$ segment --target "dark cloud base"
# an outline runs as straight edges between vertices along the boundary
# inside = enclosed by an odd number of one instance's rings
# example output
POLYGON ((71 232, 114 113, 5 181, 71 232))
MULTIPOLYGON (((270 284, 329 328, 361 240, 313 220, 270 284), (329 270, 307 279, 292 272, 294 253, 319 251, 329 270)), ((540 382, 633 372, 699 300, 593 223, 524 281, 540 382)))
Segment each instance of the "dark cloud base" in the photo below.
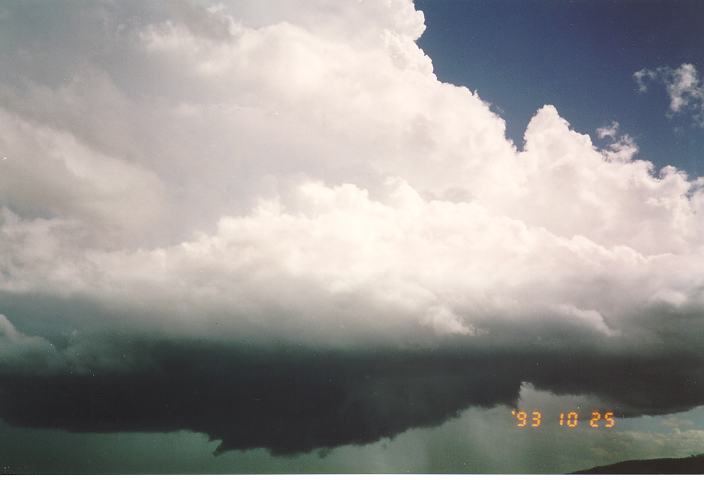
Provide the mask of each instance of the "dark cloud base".
POLYGON ((217 451, 242 450, 263 447, 280 456, 351 444, 363 444, 393 436, 411 428, 438 425, 470 406, 516 405, 522 381, 559 394, 592 394, 623 416, 664 413, 685 410, 704 403, 704 370, 701 359, 692 356, 632 357, 523 353, 489 354, 442 350, 379 352, 338 352, 280 348, 273 350, 233 348, 215 344, 181 345, 166 342, 130 348, 141 352, 146 366, 138 371, 43 374, 0 373, 0 417, 15 426, 64 429, 75 432, 164 432, 189 429, 223 441, 217 451))

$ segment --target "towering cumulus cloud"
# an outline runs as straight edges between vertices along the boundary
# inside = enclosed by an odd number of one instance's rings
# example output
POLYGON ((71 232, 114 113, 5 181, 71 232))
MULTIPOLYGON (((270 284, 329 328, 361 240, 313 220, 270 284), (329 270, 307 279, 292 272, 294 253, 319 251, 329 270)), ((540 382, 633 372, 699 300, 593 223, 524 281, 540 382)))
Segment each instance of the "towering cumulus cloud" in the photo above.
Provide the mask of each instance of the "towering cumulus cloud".
POLYGON ((678 411, 704 402, 704 182, 670 166, 656 173, 627 135, 601 151, 548 105, 537 111, 527 128, 522 151, 506 138, 504 122, 471 90, 437 80, 430 60, 415 43, 424 30, 423 14, 408 0, 366 2, 255 0, 209 5, 175 2, 4 2, 0 12, 0 417, 11 424, 85 431, 200 431, 222 440, 220 450, 264 447, 281 454, 373 441, 418 426, 438 424, 471 405, 513 404, 524 381, 553 392, 590 394, 626 415, 678 411))

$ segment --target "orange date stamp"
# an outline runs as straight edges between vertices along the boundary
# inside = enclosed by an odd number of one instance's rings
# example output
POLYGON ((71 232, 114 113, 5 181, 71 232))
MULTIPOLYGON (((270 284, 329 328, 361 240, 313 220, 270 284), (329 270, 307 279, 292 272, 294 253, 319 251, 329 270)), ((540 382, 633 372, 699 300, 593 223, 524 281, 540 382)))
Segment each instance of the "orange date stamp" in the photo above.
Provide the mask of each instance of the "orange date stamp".
MULTIPOLYGON (((538 410, 529 411, 519 410, 512 410, 512 415, 516 420, 516 428, 539 428, 543 423, 543 413, 538 410)), ((614 427, 616 423, 613 411, 606 411, 602 414, 600 410, 593 410, 590 417, 584 419, 584 423, 588 422, 588 426, 593 429, 604 428, 609 429, 614 427)), ((566 412, 560 412, 557 419, 559 426, 571 429, 577 428, 580 423, 580 416, 578 412, 573 411, 566 412)))

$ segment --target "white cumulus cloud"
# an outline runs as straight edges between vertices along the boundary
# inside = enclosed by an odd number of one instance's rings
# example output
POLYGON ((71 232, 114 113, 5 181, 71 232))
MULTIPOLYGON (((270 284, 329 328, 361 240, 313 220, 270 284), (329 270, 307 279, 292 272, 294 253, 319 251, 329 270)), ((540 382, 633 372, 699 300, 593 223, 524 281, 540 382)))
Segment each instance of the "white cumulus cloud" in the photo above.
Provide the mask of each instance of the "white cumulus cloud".
MULTIPOLYGON (((475 92, 437 80, 430 60, 415 42, 424 30, 423 17, 409 0, 377 2, 276 2, 276 7, 252 1, 203 6, 179 2, 66 4, 67 9, 40 18, 28 16, 25 4, 9 6, 0 23, 25 21, 38 32, 32 43, 1 43, 0 56, 13 72, 0 74, 0 289, 6 297, 37 294, 58 302, 86 301, 123 318, 117 323, 95 314, 90 327, 110 333, 113 329, 220 339, 340 345, 437 343, 460 337, 473 345, 496 341, 512 327, 550 332, 557 324, 598 345, 602 338, 657 341, 658 325, 686 311, 701 323, 703 298, 704 182, 670 166, 657 173, 650 162, 635 157, 638 149, 630 136, 617 137, 617 122, 596 134, 615 142, 603 151, 571 127, 552 105, 541 108, 528 125, 522 151, 505 137, 505 124, 475 92), (46 52, 62 61, 46 75, 46 52), (73 20, 71 11, 83 16, 99 23, 73 20)), ((636 80, 667 80, 673 111, 701 104, 701 88, 692 65, 673 71, 640 71, 636 80)), ((19 310, 11 320, 20 328, 32 324, 19 310)))

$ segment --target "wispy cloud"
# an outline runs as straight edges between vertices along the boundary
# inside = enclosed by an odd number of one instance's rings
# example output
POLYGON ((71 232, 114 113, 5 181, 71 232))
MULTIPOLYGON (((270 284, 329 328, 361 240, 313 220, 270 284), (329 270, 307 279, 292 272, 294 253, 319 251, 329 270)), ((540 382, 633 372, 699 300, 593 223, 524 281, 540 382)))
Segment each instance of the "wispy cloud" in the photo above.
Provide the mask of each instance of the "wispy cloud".
POLYGON ((690 113, 696 124, 704 128, 704 85, 701 81, 697 69, 693 64, 684 63, 679 67, 674 69, 668 66, 662 66, 655 69, 643 69, 634 73, 634 78, 638 86, 638 91, 642 93, 646 92, 650 83, 663 84, 670 99, 669 110, 669 115, 690 113))

